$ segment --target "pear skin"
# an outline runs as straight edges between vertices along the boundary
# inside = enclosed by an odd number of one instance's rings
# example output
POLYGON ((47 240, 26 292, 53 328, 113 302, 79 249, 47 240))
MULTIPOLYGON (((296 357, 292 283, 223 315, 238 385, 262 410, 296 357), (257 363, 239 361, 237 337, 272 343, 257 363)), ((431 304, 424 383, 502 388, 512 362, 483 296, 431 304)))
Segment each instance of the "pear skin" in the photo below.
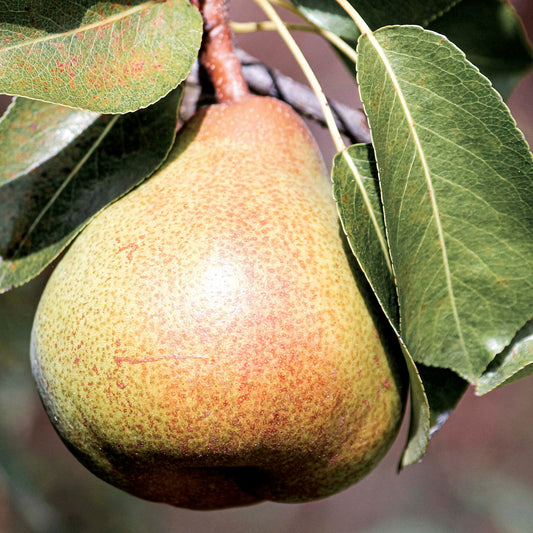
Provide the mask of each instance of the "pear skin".
POLYGON ((193 509, 214 509, 268 501, 303 502, 332 495, 361 479, 381 460, 396 436, 404 411, 406 378, 401 356, 388 354, 380 338, 381 327, 371 311, 371 302, 361 294, 346 249, 323 160, 306 126, 288 106, 272 98, 252 97, 238 103, 214 105, 198 113, 181 132, 165 165, 149 180, 96 216, 68 250, 48 282, 35 317, 31 346, 32 368, 44 406, 59 435, 84 465, 107 482, 142 498, 193 509))

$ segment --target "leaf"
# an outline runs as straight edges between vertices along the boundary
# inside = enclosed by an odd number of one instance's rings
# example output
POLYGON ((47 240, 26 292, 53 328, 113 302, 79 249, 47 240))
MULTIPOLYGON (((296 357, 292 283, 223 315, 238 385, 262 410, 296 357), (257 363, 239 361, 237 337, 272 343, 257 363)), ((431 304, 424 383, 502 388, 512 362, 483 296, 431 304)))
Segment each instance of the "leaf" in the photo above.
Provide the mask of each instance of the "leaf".
POLYGON ((480 68, 481 72, 486 75, 504 98, 508 97, 519 79, 533 67, 533 54, 518 16, 510 4, 504 0, 462 0, 459 4, 429 25, 429 29, 445 35, 465 52, 468 59, 480 68))
POLYGON ((349 147, 346 151, 335 155, 332 173, 334 195, 339 213, 348 242, 378 301, 393 328, 406 362, 409 375, 411 402, 411 411, 409 437, 402 459, 402 467, 414 463, 421 459, 425 452, 429 441, 429 407, 422 383, 414 362, 399 334, 398 307, 387 246, 379 193, 375 161, 371 145, 360 144, 349 147))
POLYGON ((338 154, 334 157, 332 172, 333 190, 343 227, 353 252, 373 289, 379 302, 394 328, 398 329, 399 323, 398 306, 392 268, 389 257, 374 156, 371 145, 360 144, 349 147, 347 151, 338 154))
MULTIPOLYGON (((391 24, 414 24, 425 25, 436 18, 461 0, 408 0, 401 2, 394 0, 353 0, 349 3, 358 11, 372 29, 391 24)), ((331 31, 343 38, 355 41, 359 35, 357 27, 336 0, 292 0, 292 2, 308 20, 319 27, 331 31)))
POLYGON ((75 109, 53 105, 45 105, 41 102, 20 98, 16 98, 0 121, 0 143, 2 147, 0 154, 0 186, 29 172, 33 169, 60 152, 78 137, 101 116, 97 113, 79 109, 75 109))
POLYGON ((4 2, 4 7, 0 7, 0 92, 106 113, 126 113, 152 104, 178 86, 188 74, 197 56, 202 34, 202 19, 197 10, 186 0, 118 0, 114 2, 91 0, 28 0, 24 2, 4 2))
POLYGON ((0 167, 0 293, 22 284, 37 276, 72 240, 98 211, 136 185, 153 172, 165 159, 174 141, 178 112, 182 91, 180 86, 159 102, 146 109, 127 115, 96 115, 89 112, 18 98, 0 125, 0 141, 9 148, 2 156, 4 165, 0 167), (42 143, 37 156, 31 151, 42 143), (58 140, 57 146, 50 140, 49 135, 58 140))
POLYGON ((402 350, 404 354, 410 378, 410 407, 411 409, 409 431, 406 445, 401 458, 400 467, 401 468, 414 464, 422 459, 428 447, 430 435, 430 412, 428 398, 421 377, 415 364, 411 356, 408 352, 403 342, 401 342, 402 350))
POLYGON ((516 332, 529 319, 533 297, 533 211, 531 204, 533 189, 533 161, 525 141, 501 99, 488 82, 465 58, 463 53, 440 35, 415 27, 388 27, 360 38, 358 50, 358 75, 361 95, 369 121, 380 175, 380 183, 389 245, 398 288, 402 337, 416 362, 452 369, 467 381, 475 382, 493 358, 509 344, 516 332))
POLYGON ((476 393, 479 395, 485 394, 497 388, 514 382, 533 374, 533 320, 531 320, 517 335, 513 343, 509 346, 493 360, 487 369, 477 381, 476 393))

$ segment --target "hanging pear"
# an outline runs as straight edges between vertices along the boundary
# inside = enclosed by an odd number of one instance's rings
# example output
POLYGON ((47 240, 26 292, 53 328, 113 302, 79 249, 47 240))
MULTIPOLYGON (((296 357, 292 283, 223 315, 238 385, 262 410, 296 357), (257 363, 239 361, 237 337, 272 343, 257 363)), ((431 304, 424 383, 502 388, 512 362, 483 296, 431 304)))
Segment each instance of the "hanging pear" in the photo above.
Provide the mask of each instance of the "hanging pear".
POLYGON ((323 161, 305 124, 287 105, 267 97, 250 97, 235 103, 214 105, 198 113, 180 133, 166 164, 149 180, 96 216, 71 246, 48 281, 35 318, 31 349, 33 371, 45 408, 61 438, 85 466, 111 484, 146 499, 194 509, 223 508, 262 501, 303 502, 331 495, 355 483, 379 462, 395 438, 403 415, 406 377, 400 357, 383 348, 380 320, 372 313, 372 301, 363 296, 342 235, 323 161))

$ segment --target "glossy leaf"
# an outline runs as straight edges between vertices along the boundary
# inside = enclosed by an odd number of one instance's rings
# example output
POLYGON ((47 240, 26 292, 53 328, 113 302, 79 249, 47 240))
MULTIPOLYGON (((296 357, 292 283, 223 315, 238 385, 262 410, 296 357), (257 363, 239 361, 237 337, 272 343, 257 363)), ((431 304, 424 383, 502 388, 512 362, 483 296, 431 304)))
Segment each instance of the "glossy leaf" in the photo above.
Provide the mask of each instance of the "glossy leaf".
POLYGON ((0 293, 22 284, 39 274, 69 243, 98 211, 136 185, 154 171, 164 160, 173 143, 182 91, 180 87, 149 108, 127 115, 97 115, 87 112, 21 98, 17 99, 0 125, 0 137, 3 145, 10 148, 2 156, 4 164, 0 169, 0 293), (49 135, 58 140, 57 146, 49 140, 49 135), (33 152, 33 147, 40 151, 36 157, 33 152))
POLYGON ((190 71, 198 52, 202 34, 202 20, 197 10, 186 0, 119 0, 115 1, 79 0, 28 0, 0 3, 0 92, 106 113, 126 113, 152 104, 177 87, 190 71))
POLYGON ((99 118, 100 114, 84 110, 52 105, 45 105, 41 102, 17 97, 12 103, 10 107, 0 121, 0 144, 3 148, 0 152, 0 187, 10 181, 26 174, 67 147, 99 118))
POLYGON ((358 75, 362 100, 371 126, 378 167, 388 240, 398 289, 402 337, 416 362, 452 369, 467 381, 475 382, 493 358, 506 347, 530 316, 533 299, 533 208, 533 161, 527 145, 500 97, 485 78, 466 60, 463 53, 440 35, 415 27, 388 27, 360 38, 358 50, 358 75))
POLYGON ((463 0, 452 9, 429 25, 428 29, 444 34, 451 41, 463 50, 470 61, 480 68, 481 72, 485 74, 504 98, 508 97, 520 78, 533 67, 533 54, 518 16, 510 4, 504 0, 463 0))
POLYGON ((533 374, 533 319, 519 332, 513 343, 494 359, 487 369, 477 381, 476 393, 480 395, 485 394, 501 386, 506 385, 533 374))
POLYGON ((420 461, 426 450, 429 441, 430 419, 429 404, 416 366, 399 334, 399 315, 392 269, 389 258, 379 192, 376 166, 371 145, 360 144, 349 147, 346 151, 335 156, 332 171, 335 198, 341 221, 351 249, 375 294, 394 331, 404 356, 409 374, 411 403, 410 425, 408 441, 402 459, 402 467, 420 461))
MULTIPOLYGON (((400 2, 396 0, 351 0, 350 2, 365 20, 368 25, 373 29, 392 24, 411 24, 426 25, 456 4, 460 0, 408 0, 400 2)), ((312 23, 324 29, 331 31, 348 40, 356 40, 359 35, 357 28, 351 19, 335 0, 292 0, 302 14, 312 23)))

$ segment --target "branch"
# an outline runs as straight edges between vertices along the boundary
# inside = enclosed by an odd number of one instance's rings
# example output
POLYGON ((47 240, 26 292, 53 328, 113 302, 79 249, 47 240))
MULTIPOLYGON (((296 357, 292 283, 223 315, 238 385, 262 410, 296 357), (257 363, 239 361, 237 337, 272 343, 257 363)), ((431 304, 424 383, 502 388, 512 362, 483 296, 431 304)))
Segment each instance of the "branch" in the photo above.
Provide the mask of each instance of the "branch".
MULTIPOLYGON (((300 114, 326 127, 326 123, 318 101, 311 89, 274 69, 268 67, 243 51, 239 49, 235 51, 242 63, 242 70, 246 81, 252 92, 259 95, 275 97, 289 104, 300 114)), ((340 131, 349 140, 350 144, 365 142, 370 142, 370 133, 365 114, 361 109, 355 109, 330 99, 329 103, 340 131)), ((213 95, 214 91, 208 80, 201 73, 199 68, 196 64, 187 80, 181 115, 183 120, 187 120, 201 106, 210 104, 215 101, 213 95)))

